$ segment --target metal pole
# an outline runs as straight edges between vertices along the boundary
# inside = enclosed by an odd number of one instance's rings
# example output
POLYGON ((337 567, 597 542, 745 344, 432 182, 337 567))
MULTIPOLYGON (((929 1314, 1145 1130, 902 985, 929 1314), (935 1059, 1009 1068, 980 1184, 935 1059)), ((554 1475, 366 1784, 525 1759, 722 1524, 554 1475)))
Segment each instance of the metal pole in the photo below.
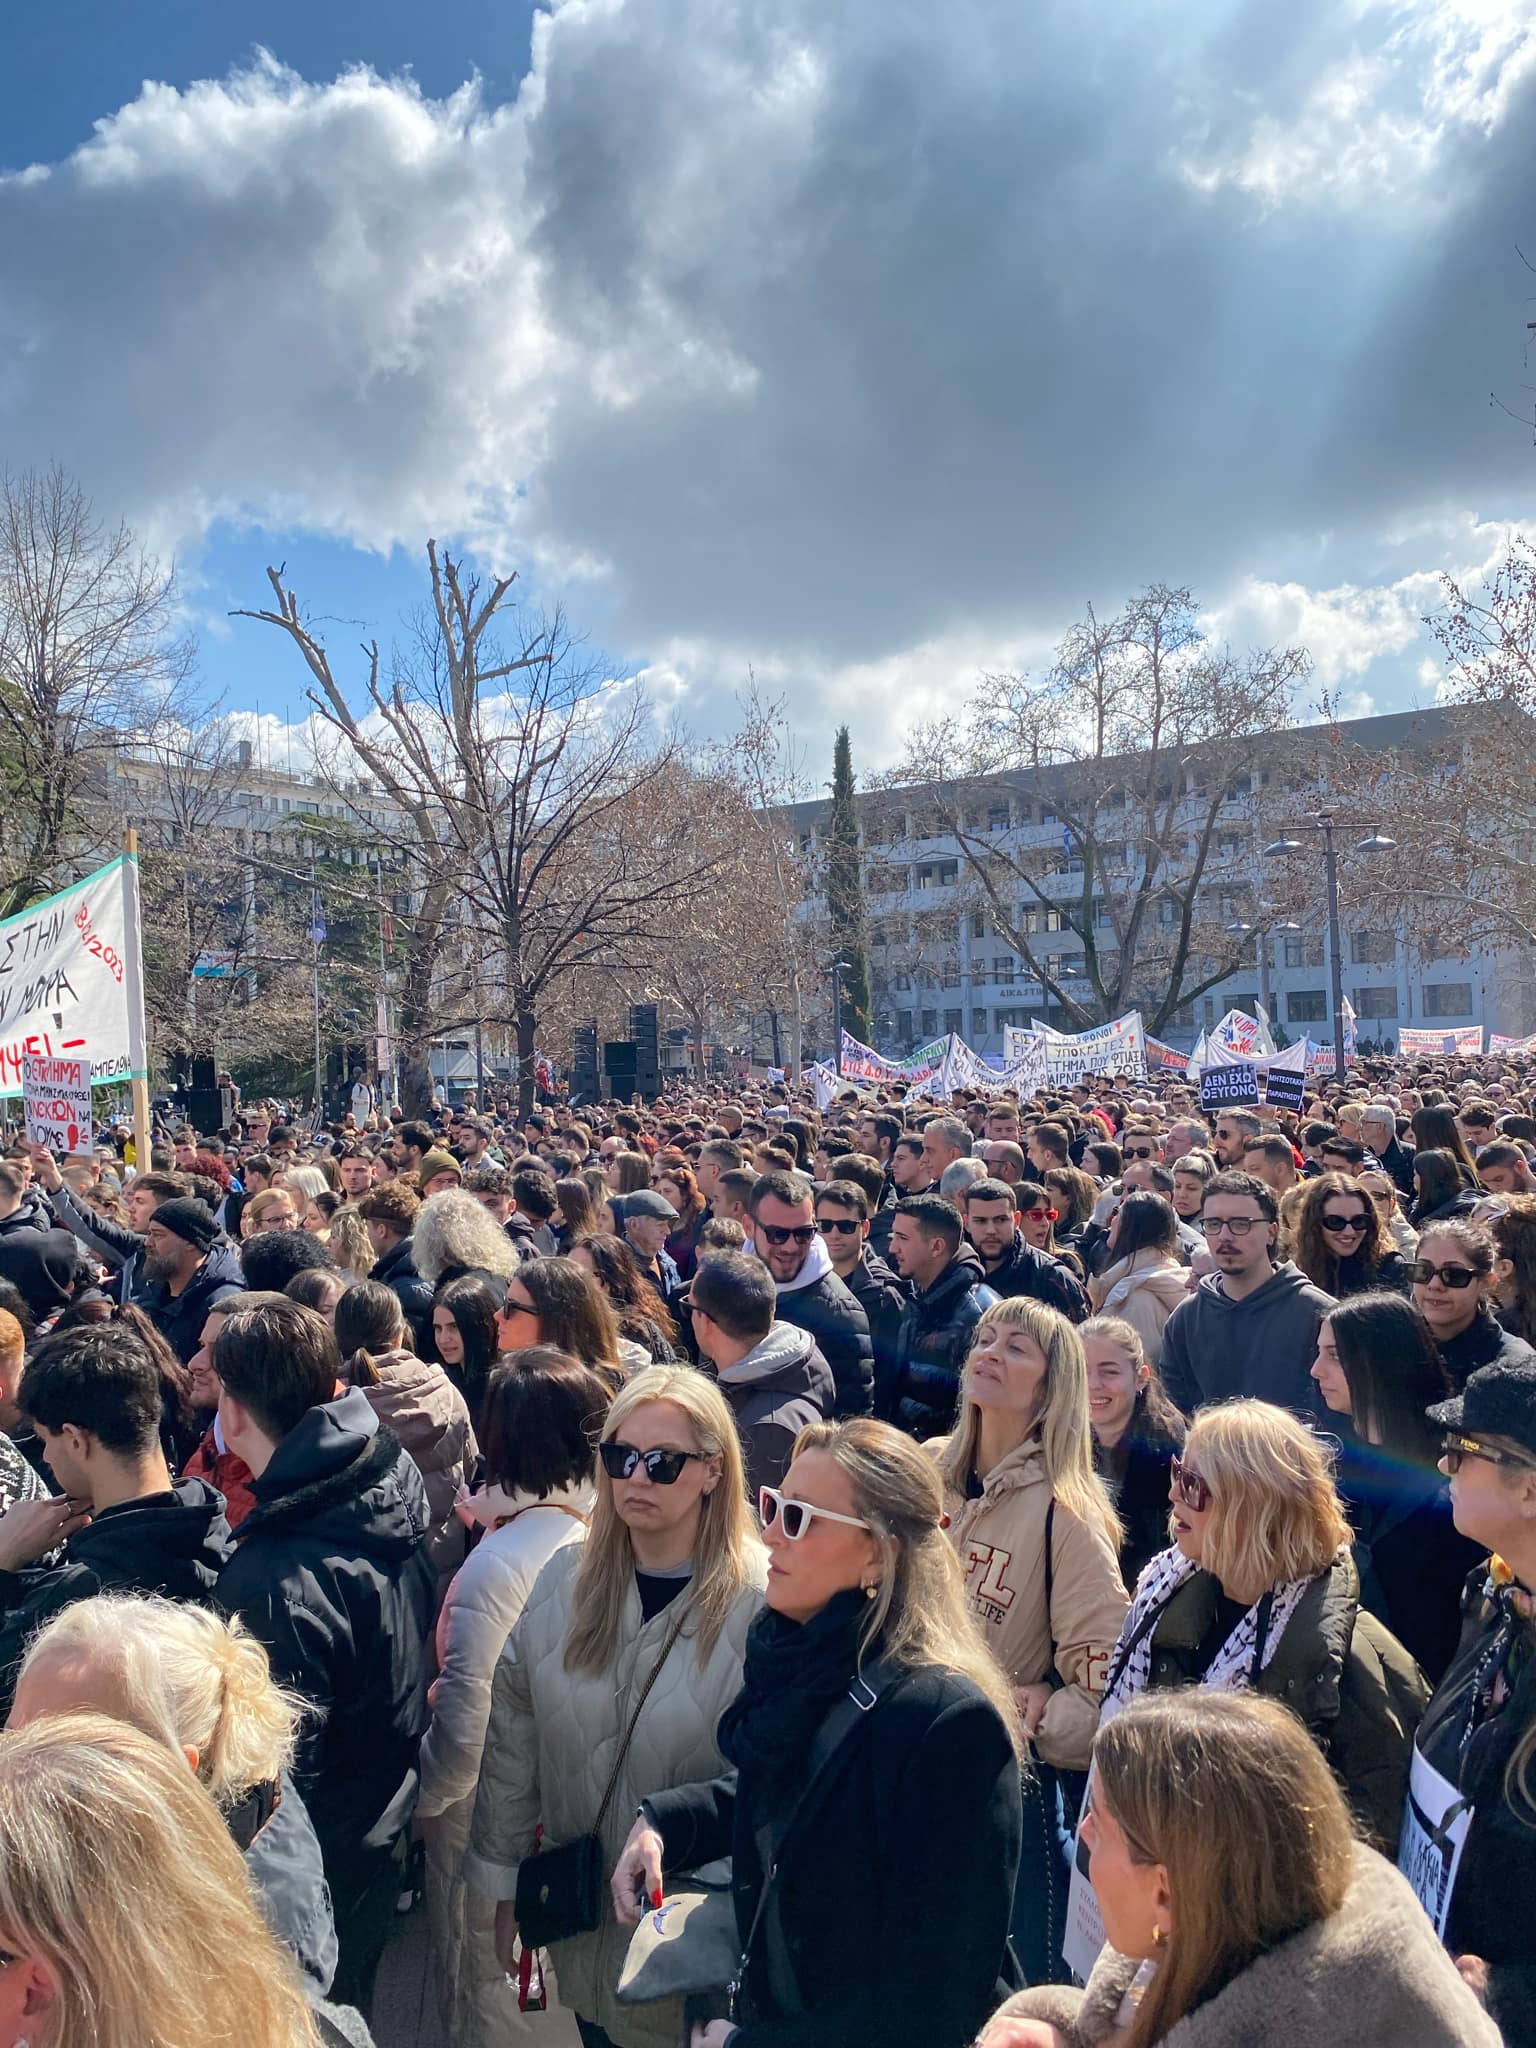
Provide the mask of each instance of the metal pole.
POLYGON ((843 964, 840 957, 833 965, 834 1029, 834 1068, 837 1073, 841 1073, 842 1000, 841 977, 843 964))
POLYGON ((1324 837, 1330 947, 1336 1078, 1342 1085, 1346 1074, 1341 946, 1339 919, 1338 874, 1332 817, 1326 814, 1320 820, 1324 837))
POLYGON ((314 1070, 316 1129, 323 1120, 323 1067, 321 1023, 320 976, 320 949, 317 870, 312 858, 311 867, 312 892, 311 911, 314 1046, 314 1070))
POLYGON ((1272 1026, 1270 976, 1270 957, 1267 948, 1267 935, 1259 931, 1255 936, 1255 941, 1260 987, 1260 1003, 1272 1026))

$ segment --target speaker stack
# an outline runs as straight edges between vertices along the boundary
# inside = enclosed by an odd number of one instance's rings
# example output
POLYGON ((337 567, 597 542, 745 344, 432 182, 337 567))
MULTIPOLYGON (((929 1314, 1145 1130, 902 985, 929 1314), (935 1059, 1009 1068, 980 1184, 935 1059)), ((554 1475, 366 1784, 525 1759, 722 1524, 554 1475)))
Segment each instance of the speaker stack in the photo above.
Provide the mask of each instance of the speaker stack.
POLYGON ((659 1010, 655 1003, 631 1005, 629 1016, 630 1033, 636 1049, 635 1089, 645 1100, 654 1100, 660 1092, 661 1082, 659 1063, 659 1010))

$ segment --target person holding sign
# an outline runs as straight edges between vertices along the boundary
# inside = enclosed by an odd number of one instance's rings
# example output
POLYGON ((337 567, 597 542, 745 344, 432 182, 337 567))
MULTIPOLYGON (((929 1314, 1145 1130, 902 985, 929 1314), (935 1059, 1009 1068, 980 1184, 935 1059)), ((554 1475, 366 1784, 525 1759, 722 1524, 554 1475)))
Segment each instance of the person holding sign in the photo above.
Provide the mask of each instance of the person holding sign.
POLYGON ((1494 1553, 1467 1581, 1462 1639, 1456 1657, 1431 1698, 1417 1733, 1399 1860, 1444 1941, 1513 2044, 1536 2041, 1536 1534, 1536 1369, 1499 1363, 1475 1371, 1461 1396, 1428 1409, 1429 1419, 1446 1432, 1441 1468, 1448 1475, 1456 1529, 1494 1553))
POLYGON ((1084 1991, 1046 1985, 1013 1995, 983 2031, 978 2048, 1144 2048, 1166 2041, 1184 2048, 1225 2048, 1262 2041, 1311 2048, 1499 2048, 1500 2034, 1437 1946, 1406 1884, 1383 1858, 1354 1838, 1346 1802, 1300 1724, 1281 1705, 1252 1696, 1187 1693, 1141 1700, 1098 1732, 1084 1836, 1108 1939, 1084 1991))

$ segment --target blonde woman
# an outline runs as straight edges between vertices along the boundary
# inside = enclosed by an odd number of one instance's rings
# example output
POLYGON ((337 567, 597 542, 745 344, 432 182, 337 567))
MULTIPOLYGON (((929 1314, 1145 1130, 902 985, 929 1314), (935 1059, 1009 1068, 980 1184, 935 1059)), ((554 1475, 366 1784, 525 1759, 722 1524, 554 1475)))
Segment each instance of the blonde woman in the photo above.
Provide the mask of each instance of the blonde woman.
MULTIPOLYGON (((606 1878, 644 1796, 714 1777, 725 1765, 715 1737, 720 1716, 739 1688, 747 1635, 766 1580, 766 1559, 746 1504, 743 1463, 731 1412, 712 1381, 691 1367, 658 1366, 639 1373, 616 1396, 601 1433, 591 1528, 585 1543, 562 1548, 544 1565, 496 1668, 465 1871, 470 1888, 496 1903, 496 1941, 504 1967, 511 1967, 518 1930, 519 1867, 533 1856, 537 1828, 550 1848, 598 1834, 606 1878)), ((614 1993, 629 1937, 601 1907, 597 1924, 550 1942, 562 1999, 578 2015, 585 2043, 623 2048, 675 2048, 683 2022, 680 2003, 622 2006, 614 1993)), ((524 1880, 523 1897, 537 1889, 537 1877, 524 1880)))
POLYGON ((520 1266, 523 1260, 505 1230, 472 1193, 448 1188, 424 1201, 414 1224, 412 1254, 418 1276, 434 1289, 470 1271, 484 1277, 493 1284, 504 1283, 520 1266))
POLYGON ((187 1763, 224 1817, 273 1931, 295 1955, 322 1994, 330 1988, 337 1960, 336 1936, 320 1850, 306 1808, 288 1776, 303 1703, 273 1681, 266 1651, 238 1619, 157 1596, 113 1593, 82 1600, 65 1609, 33 1637, 22 1665, 8 1725, 15 1730, 50 1715, 90 1712, 131 1723, 187 1763))
POLYGON ((1085 1358, 1078 1332, 1058 1312, 1026 1296, 996 1303, 981 1316, 964 1370, 958 1426, 952 1436, 929 1443, 943 1482, 950 1540, 959 1555, 970 1599, 989 1647, 1010 1681, 1026 1731, 1040 1759, 1059 1768, 1087 1769, 1108 1659, 1128 1604, 1118 1565, 1120 1525, 1095 1466, 1085 1358))
POLYGON ((162 1742, 119 1720, 95 1714, 46 1718, 0 1737, 0 2038, 18 2048, 156 2048, 156 2044, 198 2043, 200 2048, 314 2048, 320 2040, 295 1965, 260 1919, 240 1853, 213 1803, 180 1758, 162 1742))
POLYGON ((1192 2048, 1284 2041, 1288 2048, 1499 2048, 1500 2034, 1439 1946, 1406 1881, 1380 1856, 1354 1839, 1346 1803, 1298 1721, 1278 1704, 1251 1697, 1201 1693, 1146 1698, 1100 1729, 1082 1834, 1109 1941, 1083 1991, 1043 1987, 1014 1995, 982 2034, 980 2048, 1151 2048, 1164 2041, 1192 2048))
MULTIPOLYGON (((665 1896, 664 1872, 731 1854, 736 1921, 746 1961, 741 2040, 792 2040, 801 2048, 847 2048, 847 2044, 959 2044, 972 2040, 1004 1969, 1020 1825, 1019 1756, 1024 1741, 1006 1682, 983 1645, 943 1523, 943 1494, 933 1462, 903 1432, 861 1417, 804 1429, 780 1489, 763 1488, 760 1509, 771 1562, 766 1606, 749 1639, 743 1690, 721 1723, 720 1742, 735 1776, 650 1794, 616 1868, 611 1889, 618 1919, 634 1925, 639 1894, 665 1896), (778 1845, 770 1864, 761 1852, 764 1837, 778 1845)), ((694 2026, 691 2048, 721 2048, 736 2028, 722 2020, 694 2026)))
POLYGON ((1152 1559, 1141 1576, 1110 1666, 1105 1702, 1117 1707, 1147 1691, 1192 1683, 1216 1690, 1253 1690, 1282 1700, 1302 1719, 1342 1780, 1365 1827, 1387 1852, 1396 1855, 1414 1733, 1428 1693, 1416 1663, 1384 1626, 1360 1606, 1358 1574, 1327 1451, 1316 1435, 1287 1411, 1254 1399, 1238 1399, 1199 1412, 1170 1468, 1172 1546, 1152 1559))
POLYGON ((370 1278, 376 1261, 376 1256, 365 1224, 355 1205, 345 1204, 331 1219, 327 1248, 338 1270, 353 1281, 370 1278))

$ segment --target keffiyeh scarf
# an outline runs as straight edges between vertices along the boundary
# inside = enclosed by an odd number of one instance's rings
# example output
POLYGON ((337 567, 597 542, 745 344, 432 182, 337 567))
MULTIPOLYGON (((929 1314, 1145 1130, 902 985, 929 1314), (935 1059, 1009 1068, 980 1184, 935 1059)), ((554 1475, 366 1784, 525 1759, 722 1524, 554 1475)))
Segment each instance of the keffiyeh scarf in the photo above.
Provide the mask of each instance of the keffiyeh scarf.
MULTIPOLYGON (((1158 1618, 1177 1590, 1200 1569, 1174 1546, 1156 1556, 1145 1566, 1110 1663, 1110 1675, 1104 1697, 1105 1707, 1118 1706, 1148 1690, 1153 1636, 1158 1618)), ((1213 1659, 1201 1683, 1212 1690, 1247 1690, 1259 1671, 1268 1666, 1311 1580, 1284 1581, 1246 1611, 1213 1659), (1261 1647, 1260 1640, 1261 1611, 1269 1608, 1261 1647)))

